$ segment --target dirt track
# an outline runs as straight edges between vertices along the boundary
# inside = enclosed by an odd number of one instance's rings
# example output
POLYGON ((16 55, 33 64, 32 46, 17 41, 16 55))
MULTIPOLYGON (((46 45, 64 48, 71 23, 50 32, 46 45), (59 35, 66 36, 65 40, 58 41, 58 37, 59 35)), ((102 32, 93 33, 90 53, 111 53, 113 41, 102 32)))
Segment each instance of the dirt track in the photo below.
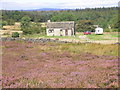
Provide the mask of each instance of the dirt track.
POLYGON ((66 51, 60 51, 54 50, 56 51, 50 51, 50 47, 57 47, 56 46, 56 44, 50 43, 52 44, 40 43, 33 43, 29 42, 27 43, 12 41, 5 41, 2 46, 3 48, 3 53, 2 57, 3 57, 2 61, 3 65, 2 64, 3 72, 3 87, 9 87, 9 88, 13 87, 14 88, 19 87, 26 88, 24 87, 31 88, 29 87, 36 88, 34 87, 43 88, 92 88, 102 88, 109 87, 107 88, 114 87, 118 87, 118 80, 117 76, 118 70, 118 60, 117 56, 94 55, 90 53, 71 54, 70 52, 66 51), (49 47, 49 48, 48 52, 46 46, 47 47, 49 47), (42 48, 46 48, 45 52, 45 49, 42 48))

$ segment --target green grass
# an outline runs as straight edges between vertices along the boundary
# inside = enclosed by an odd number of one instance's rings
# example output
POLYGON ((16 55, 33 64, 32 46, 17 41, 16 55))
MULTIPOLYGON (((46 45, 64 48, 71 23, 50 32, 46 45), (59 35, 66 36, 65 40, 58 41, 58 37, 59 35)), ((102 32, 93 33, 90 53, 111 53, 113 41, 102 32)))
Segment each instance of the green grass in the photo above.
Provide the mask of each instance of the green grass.
POLYGON ((92 35, 86 35, 86 39, 82 39, 78 37, 81 36, 85 35, 82 33, 81 33, 77 33, 79 34, 76 34, 76 36, 49 36, 37 34, 28 35, 24 35, 21 37, 28 38, 56 38, 67 39, 71 39, 82 40, 86 40, 88 38, 90 40, 114 40, 118 37, 120 37, 120 35, 117 34, 119 33, 115 33, 107 34, 106 33, 102 35, 90 34, 92 35))
POLYGON ((113 37, 120 37, 120 35, 118 34, 110 34, 112 38, 113 37))
POLYGON ((120 37, 120 35, 119 35, 116 33, 117 34, 113 33, 112 34, 108 34, 98 35, 95 34, 89 35, 86 36, 91 40, 114 40, 119 37, 120 37))
POLYGON ((109 37, 108 36, 109 35, 102 34, 104 35, 99 35, 94 34, 90 35, 87 35, 87 37, 91 40, 111 40, 113 38, 109 37), (105 37, 107 36, 108 38, 105 37))
POLYGON ((70 39, 80 39, 78 37, 70 36, 50 36, 37 34, 32 34, 34 35, 24 35, 21 37, 30 38, 57 38, 70 39))

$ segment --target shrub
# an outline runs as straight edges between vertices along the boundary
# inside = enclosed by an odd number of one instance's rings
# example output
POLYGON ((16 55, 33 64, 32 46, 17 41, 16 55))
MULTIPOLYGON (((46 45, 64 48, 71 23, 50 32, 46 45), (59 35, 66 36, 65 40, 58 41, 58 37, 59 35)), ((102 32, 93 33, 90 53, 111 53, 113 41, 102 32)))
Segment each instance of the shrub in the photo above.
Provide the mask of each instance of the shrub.
POLYGON ((113 32, 117 32, 120 31, 119 29, 112 29, 113 32))
POLYGON ((103 32, 109 32, 111 31, 107 28, 103 30, 105 31, 103 32))
POLYGON ((9 35, 9 33, 5 33, 2 35, 9 35))
POLYGON ((2 21, 1 25, 2 24, 1 26, 5 26, 8 25, 7 21, 2 21))
POLYGON ((8 19, 7 22, 8 25, 14 25, 15 23, 16 22, 12 19, 8 19))
POLYGON ((15 37, 19 37, 19 33, 18 32, 14 32, 13 34, 12 32, 12 37, 17 38, 15 37))
POLYGON ((24 16, 21 20, 21 30, 22 30, 24 34, 31 34, 30 26, 30 22, 31 18, 27 16, 24 16))
MULTIPOLYGON (((119 29, 111 29, 112 32, 119 32, 119 29)), ((105 28, 107 29, 103 30, 106 32, 110 32, 110 29, 105 28)))
POLYGON ((39 23, 30 23, 28 27, 23 29, 22 28, 23 34, 27 35, 28 34, 40 34, 45 35, 46 29, 45 27, 41 27, 41 24, 39 23))

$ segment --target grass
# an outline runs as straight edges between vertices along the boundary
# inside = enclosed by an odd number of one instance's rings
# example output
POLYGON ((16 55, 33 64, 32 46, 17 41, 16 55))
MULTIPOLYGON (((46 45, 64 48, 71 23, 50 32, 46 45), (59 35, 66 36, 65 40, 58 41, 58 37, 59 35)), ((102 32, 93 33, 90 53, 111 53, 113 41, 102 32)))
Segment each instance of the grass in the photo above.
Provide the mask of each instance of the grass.
POLYGON ((65 44, 61 46, 61 48, 56 49, 58 50, 59 49, 68 51, 69 52, 78 54, 84 52, 86 52, 98 55, 107 55, 118 56, 118 45, 110 45, 96 44, 65 44))
MULTIPOLYGON (((46 44, 41 46, 41 44, 39 47, 39 45, 32 47, 31 45, 26 47, 26 49, 32 49, 36 47, 38 52, 40 53, 45 52, 49 52, 53 51, 58 53, 59 51, 59 53, 64 52, 70 52, 72 54, 79 54, 84 52, 91 53, 97 55, 105 55, 118 56, 118 46, 120 45, 114 44, 108 44, 110 45, 106 44, 102 44, 90 43, 59 43, 47 42, 46 44)), ((25 44, 25 42, 20 42, 16 41, 17 43, 21 43, 25 44)), ((17 48, 14 44, 14 48, 13 49, 17 48)), ((6 46, 2 48, 7 48, 8 46, 6 46)), ((10 46, 12 45, 8 45, 10 46)))
POLYGON ((39 82, 36 80, 35 79, 29 80, 25 78, 24 78, 20 80, 21 84, 21 87, 18 88, 23 88, 24 86, 25 85, 26 85, 30 88, 38 88, 36 87, 41 88, 39 87, 43 88, 47 87, 47 85, 42 82, 39 82))
POLYGON ((77 33, 76 36, 49 36, 37 34, 29 35, 24 35, 21 37, 28 38, 55 38, 66 39, 70 39, 83 40, 89 39, 90 40, 116 40, 116 38, 120 37, 120 35, 117 34, 119 33, 106 33, 102 35, 98 35, 94 34, 94 33, 90 35, 86 35, 86 38, 82 39, 83 38, 78 38, 84 36, 84 34, 82 33, 77 33))
POLYGON ((28 38, 61 38, 74 39, 80 39, 77 37, 65 36, 50 36, 37 34, 32 34, 34 35, 23 35, 23 37, 28 38))
POLYGON ((90 35, 87 35, 87 37, 91 40, 111 40, 113 38, 109 37, 107 36, 109 35, 99 35, 94 34, 90 35), (106 37, 107 37, 107 38, 106 39, 106 37))
POLYGON ((92 40, 114 40, 116 38, 120 37, 120 35, 119 35, 116 33, 112 33, 110 34, 97 35, 95 34, 89 35, 87 35, 88 38, 92 40))
POLYGON ((45 46, 37 46, 38 49, 37 49, 40 53, 45 52, 50 52, 52 51, 58 53, 67 52, 71 53, 71 55, 79 54, 84 52, 85 53, 89 53, 97 55, 105 55, 118 56, 118 45, 111 44, 107 45, 108 44, 103 44, 89 43, 90 44, 86 43, 57 43, 47 42, 45 46))
POLYGON ((118 34, 111 34, 112 37, 120 37, 120 35, 118 34))
MULTIPOLYGON (((76 33, 76 35, 74 36, 50 36, 38 34, 26 35, 21 35, 20 38, 32 38, 36 39, 43 38, 49 39, 60 40, 64 41, 77 42, 84 42, 88 41, 93 42, 106 44, 110 44, 117 43, 118 42, 118 38, 120 38, 120 36, 118 32, 104 32, 104 34, 102 35, 97 35, 93 33, 90 35, 84 35, 83 32, 79 32, 81 33, 76 33)), ((11 37, 9 36, 1 36, 4 37, 11 37)))

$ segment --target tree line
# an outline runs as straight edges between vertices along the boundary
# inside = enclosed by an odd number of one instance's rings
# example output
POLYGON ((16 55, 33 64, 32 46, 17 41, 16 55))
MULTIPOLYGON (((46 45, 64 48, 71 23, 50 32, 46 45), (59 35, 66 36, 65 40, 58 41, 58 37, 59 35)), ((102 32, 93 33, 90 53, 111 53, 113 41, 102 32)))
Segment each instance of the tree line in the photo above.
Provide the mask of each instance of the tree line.
MULTIPOLYGON (((94 25, 97 25, 103 28, 104 28, 105 31, 109 31, 108 25, 109 26, 111 27, 113 31, 118 31, 119 29, 119 25, 118 25, 120 21, 119 19, 118 21, 118 7, 112 7, 110 8, 90 8, 82 9, 68 10, 52 11, 16 11, 2 10, 2 25, 13 25, 15 21, 16 22, 20 22, 24 21, 25 22, 23 19, 24 17, 28 17, 27 20, 28 18, 30 22, 35 22, 34 25, 35 23, 37 24, 33 26, 35 26, 34 29, 39 27, 40 26, 39 23, 42 22, 47 22, 47 20, 50 20, 55 22, 60 21, 75 21, 76 25, 75 24, 76 30, 77 32, 81 32, 82 30, 82 32, 87 30, 92 31, 94 31, 94 25)), ((23 28, 22 26, 21 30, 23 28)), ((39 34, 39 29, 38 32, 39 34)))

